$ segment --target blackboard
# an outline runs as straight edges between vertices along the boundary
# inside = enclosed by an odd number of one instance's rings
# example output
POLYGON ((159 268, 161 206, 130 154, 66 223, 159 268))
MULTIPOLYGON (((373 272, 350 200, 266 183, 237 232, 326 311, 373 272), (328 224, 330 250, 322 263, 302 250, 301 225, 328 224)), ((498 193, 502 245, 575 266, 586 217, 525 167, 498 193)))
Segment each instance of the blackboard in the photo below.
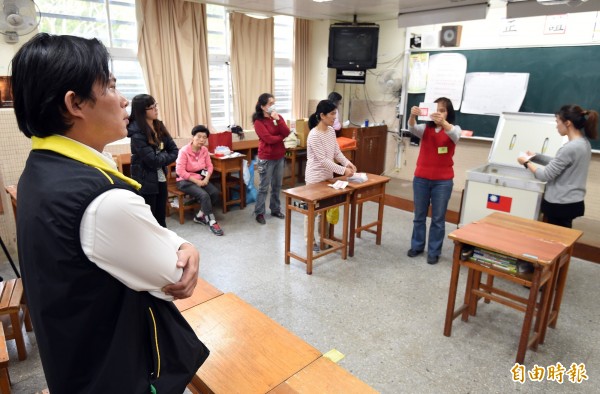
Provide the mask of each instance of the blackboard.
MULTIPOLYGON (((432 55, 438 53, 462 53, 467 59, 467 72, 526 72, 530 74, 527 92, 519 112, 554 113, 564 104, 577 104, 586 109, 594 109, 600 113, 600 45, 583 46, 537 47, 463 50, 423 51, 432 55)), ((463 129, 472 130, 474 137, 494 138, 499 116, 464 114, 457 111, 456 122, 463 129)), ((412 105, 417 105, 424 100, 424 94, 407 94, 407 115, 412 105)), ((600 150, 600 140, 591 140, 593 150, 600 150)))

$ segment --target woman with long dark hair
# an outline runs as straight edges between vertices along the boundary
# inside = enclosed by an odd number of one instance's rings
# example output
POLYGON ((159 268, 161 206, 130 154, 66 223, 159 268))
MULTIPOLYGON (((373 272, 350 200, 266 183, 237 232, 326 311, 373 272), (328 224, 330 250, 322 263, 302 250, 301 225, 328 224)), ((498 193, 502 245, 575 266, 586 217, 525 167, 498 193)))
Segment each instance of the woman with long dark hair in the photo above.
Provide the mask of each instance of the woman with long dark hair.
MULTIPOLYGON (((307 185, 321 182, 331 178, 335 175, 339 175, 351 176, 356 172, 356 168, 342 153, 337 142, 335 131, 333 127, 337 114, 337 107, 331 100, 323 100, 318 103, 315 113, 309 116, 309 126, 310 130, 307 141, 307 161, 305 175, 305 181, 307 185)), ((306 241, 308 242, 315 237, 307 233, 308 221, 305 215, 305 229, 306 241)), ((318 252, 319 248, 318 244, 313 242, 313 251, 318 252)), ((322 218, 319 216, 319 223, 322 218)), ((316 226, 320 229, 320 224, 316 226)))
POLYGON ((519 157, 517 161, 534 174, 536 179, 547 182, 541 208, 547 222, 556 225, 571 228, 573 219, 584 215, 585 208, 584 201, 589 166, 591 158, 591 145, 588 139, 596 139, 598 135, 598 113, 593 110, 586 110, 576 104, 562 106, 556 113, 556 127, 559 134, 568 137, 568 142, 561 147, 554 158, 530 151, 527 152, 527 156, 519 157), (541 164, 546 167, 539 167, 532 163, 541 164))
POLYGON ((270 203, 271 216, 282 219, 286 217, 281 211, 280 195, 282 184, 285 150, 283 140, 289 135, 290 131, 283 117, 277 113, 275 106, 275 98, 270 93, 263 93, 258 98, 252 118, 256 134, 259 138, 258 157, 257 168, 260 178, 259 188, 254 213, 259 224, 265 224, 265 203, 269 188, 271 186, 270 203))
POLYGON ((133 97, 131 113, 129 118, 128 133, 131 149, 131 177, 142 185, 140 192, 146 202, 150 207, 154 217, 161 226, 166 227, 166 209, 167 195, 166 166, 174 162, 178 155, 178 148, 163 123, 158 118, 158 104, 153 97, 147 94, 141 94, 133 97))
POLYGON ((453 157, 456 145, 461 135, 461 127, 453 124, 455 120, 455 113, 451 100, 442 96, 436 100, 438 110, 430 115, 431 121, 417 125, 415 120, 420 114, 420 109, 414 105, 411 110, 408 122, 410 133, 422 139, 413 180, 414 212, 413 229, 410 250, 406 253, 410 257, 414 257, 424 252, 426 241, 426 220, 429 207, 431 206, 432 214, 427 243, 428 248, 427 259, 427 264, 436 264, 439 260, 445 234, 445 217, 449 200, 452 192, 454 175, 453 166, 453 157))

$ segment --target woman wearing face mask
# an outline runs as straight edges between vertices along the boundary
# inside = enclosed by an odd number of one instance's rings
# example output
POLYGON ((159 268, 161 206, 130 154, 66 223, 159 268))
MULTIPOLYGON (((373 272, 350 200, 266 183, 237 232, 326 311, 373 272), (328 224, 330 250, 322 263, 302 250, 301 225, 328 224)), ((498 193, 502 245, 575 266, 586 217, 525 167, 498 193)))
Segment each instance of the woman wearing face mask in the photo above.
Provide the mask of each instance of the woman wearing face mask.
POLYGON ((162 121, 158 120, 158 105, 153 97, 147 94, 141 94, 133 97, 131 113, 129 119, 128 134, 130 138, 131 158, 131 177, 139 182, 142 186, 139 192, 150 207, 154 217, 162 227, 166 227, 166 207, 167 195, 166 166, 174 162, 178 155, 178 149, 176 145, 162 121))
POLYGON ((286 216, 281 212, 280 193, 282 185, 284 158, 286 150, 283 141, 288 136, 290 131, 282 116, 276 112, 274 96, 268 93, 263 93, 258 98, 252 119, 255 130, 259 138, 258 157, 257 169, 260 177, 259 188, 254 213, 259 224, 265 224, 265 204, 269 186, 271 187, 270 204, 271 216, 282 219, 286 216))
POLYGON ((426 216, 431 205, 432 217, 429 231, 427 264, 436 264, 439 260, 445 234, 445 218, 447 207, 453 188, 453 157, 456 145, 461 135, 461 127, 453 124, 455 120, 455 112, 451 101, 447 98, 442 97, 435 100, 438 110, 430 115, 431 120, 424 124, 416 125, 416 119, 420 114, 420 109, 414 105, 411 109, 410 116, 408 121, 409 131, 414 135, 422 139, 413 180, 414 212, 413 229, 410 250, 406 253, 410 257, 414 257, 424 252, 426 240, 426 216))

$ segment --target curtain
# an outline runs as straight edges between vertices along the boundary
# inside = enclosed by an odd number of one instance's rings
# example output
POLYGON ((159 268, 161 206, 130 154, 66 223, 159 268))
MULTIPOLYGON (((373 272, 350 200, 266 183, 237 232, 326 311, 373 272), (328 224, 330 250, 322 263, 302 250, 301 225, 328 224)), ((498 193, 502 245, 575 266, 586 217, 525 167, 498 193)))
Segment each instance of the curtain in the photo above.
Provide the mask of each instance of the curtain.
POLYGON ((310 28, 311 24, 310 20, 294 18, 294 48, 293 71, 293 87, 292 110, 292 116, 296 118, 304 118, 309 116, 311 109, 308 108, 307 88, 309 75, 309 61, 308 56, 310 45, 310 28))
POLYGON ((159 103, 161 119, 173 137, 189 136, 192 128, 198 124, 210 125, 210 99, 206 23, 206 8, 204 4, 184 1, 158 0, 137 0, 136 7, 138 26, 138 57, 149 92, 159 103))
POLYGON ((262 93, 273 93, 274 87, 274 52, 273 48, 274 32, 274 18, 257 19, 233 11, 230 15, 231 37, 231 65, 233 92, 234 114, 234 121, 245 129, 253 129, 251 118, 254 112, 258 97, 262 93))

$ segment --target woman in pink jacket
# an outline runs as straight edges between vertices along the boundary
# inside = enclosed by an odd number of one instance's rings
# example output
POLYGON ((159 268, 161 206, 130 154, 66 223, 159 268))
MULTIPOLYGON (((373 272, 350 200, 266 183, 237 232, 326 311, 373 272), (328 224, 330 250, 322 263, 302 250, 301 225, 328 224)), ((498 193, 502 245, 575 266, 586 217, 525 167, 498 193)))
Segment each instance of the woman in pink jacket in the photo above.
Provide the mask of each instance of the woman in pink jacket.
POLYGON ((203 125, 197 125, 192 130, 192 141, 179 150, 178 157, 176 161, 177 185, 178 189, 193 197, 200 203, 201 207, 197 214, 194 218, 194 222, 207 225, 213 234, 220 236, 224 234, 214 216, 212 206, 218 202, 219 196, 219 191, 216 186, 209 182, 211 176, 213 172, 213 167, 208 150, 206 146, 210 133, 207 127, 203 125))

